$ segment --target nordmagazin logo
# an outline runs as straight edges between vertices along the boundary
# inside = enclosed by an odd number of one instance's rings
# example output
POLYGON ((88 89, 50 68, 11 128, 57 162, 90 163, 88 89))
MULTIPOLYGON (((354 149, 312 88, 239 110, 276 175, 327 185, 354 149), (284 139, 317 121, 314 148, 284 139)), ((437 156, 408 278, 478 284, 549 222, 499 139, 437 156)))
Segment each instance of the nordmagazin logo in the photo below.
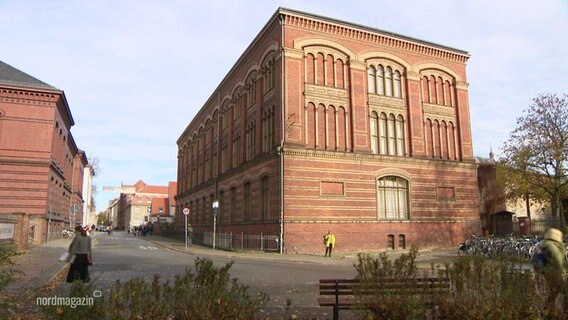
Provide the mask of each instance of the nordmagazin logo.
POLYGON ((92 296, 76 297, 65 297, 56 295, 51 297, 36 297, 36 305, 41 306, 66 306, 71 308, 75 308, 79 306, 90 306, 94 305, 94 298, 102 297, 102 292, 99 290, 94 290, 92 296))

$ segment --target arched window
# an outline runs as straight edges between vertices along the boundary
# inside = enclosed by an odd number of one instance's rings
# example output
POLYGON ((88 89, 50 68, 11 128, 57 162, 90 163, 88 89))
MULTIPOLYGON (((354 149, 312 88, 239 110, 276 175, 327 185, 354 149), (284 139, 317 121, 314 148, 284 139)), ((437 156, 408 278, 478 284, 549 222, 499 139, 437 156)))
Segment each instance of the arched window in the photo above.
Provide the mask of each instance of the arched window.
POLYGON ((313 54, 309 53, 306 57, 306 82, 309 83, 315 83, 315 57, 313 54))
POLYGON ((429 91, 429 80, 427 76, 423 76, 422 79, 422 90, 423 102, 428 103, 430 102, 429 91))
POLYGON ((378 65, 377 72, 377 79, 376 83, 377 89, 376 93, 380 95, 384 95, 385 94, 384 85, 385 80, 384 77, 384 69, 382 65, 378 65))
POLYGON ((325 85, 325 58, 323 53, 319 52, 317 55, 316 62, 316 84, 321 85, 325 85))
POLYGON ((402 178, 395 176, 388 176, 377 179, 377 201, 378 215, 379 219, 398 220, 409 219, 409 190, 408 181, 402 178))
POLYGON ((335 64, 336 66, 336 87, 341 88, 345 88, 345 84, 344 75, 345 72, 344 67, 344 63, 341 59, 337 59, 335 64))
POLYGON ((400 72, 399 71, 395 71, 394 74, 394 85, 393 89, 394 93, 394 97, 400 98, 402 97, 401 80, 400 72))
POLYGON ((335 85, 335 59, 332 55, 328 54, 326 57, 325 66, 326 64, 325 75, 325 85, 330 87, 334 87, 335 85))
POLYGON ((371 93, 377 93, 376 84, 376 71, 375 67, 371 65, 368 70, 368 92, 371 93))
POLYGON ((392 81, 392 69, 391 67, 387 67, 385 73, 385 95, 388 96, 393 96, 392 91, 393 84, 392 81))

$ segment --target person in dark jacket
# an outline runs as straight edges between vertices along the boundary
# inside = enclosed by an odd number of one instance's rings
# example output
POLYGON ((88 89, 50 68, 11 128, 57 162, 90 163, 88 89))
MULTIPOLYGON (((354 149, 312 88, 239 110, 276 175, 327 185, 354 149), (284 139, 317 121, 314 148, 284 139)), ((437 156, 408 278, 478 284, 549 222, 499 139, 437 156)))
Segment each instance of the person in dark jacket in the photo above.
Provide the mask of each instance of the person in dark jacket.
POLYGON ((70 256, 72 260, 66 280, 66 282, 71 283, 76 280, 80 280, 84 282, 90 282, 88 267, 92 264, 92 244, 91 239, 80 225, 75 228, 76 234, 69 248, 70 256))

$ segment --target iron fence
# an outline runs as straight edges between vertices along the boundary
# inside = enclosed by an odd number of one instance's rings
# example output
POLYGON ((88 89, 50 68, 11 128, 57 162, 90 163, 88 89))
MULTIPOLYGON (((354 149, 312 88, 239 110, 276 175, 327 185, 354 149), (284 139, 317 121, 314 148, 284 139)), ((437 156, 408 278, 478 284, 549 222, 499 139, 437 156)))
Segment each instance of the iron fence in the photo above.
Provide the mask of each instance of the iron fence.
MULTIPOLYGON (((530 234, 544 234, 548 228, 554 227, 555 228, 560 228, 560 219, 556 217, 547 217, 549 218, 536 220, 530 219, 530 234)), ((513 233, 517 234, 521 233, 521 228, 518 222, 516 220, 513 224, 513 233)))
MULTIPOLYGON (((259 233, 261 234, 236 233, 230 232, 228 233, 216 233, 215 238, 215 247, 218 248, 230 250, 252 250, 270 252, 278 252, 280 248, 279 243, 279 235, 259 233)), ((204 232, 200 233, 194 232, 192 235, 192 241, 193 243, 205 246, 213 246, 213 232, 204 232)))

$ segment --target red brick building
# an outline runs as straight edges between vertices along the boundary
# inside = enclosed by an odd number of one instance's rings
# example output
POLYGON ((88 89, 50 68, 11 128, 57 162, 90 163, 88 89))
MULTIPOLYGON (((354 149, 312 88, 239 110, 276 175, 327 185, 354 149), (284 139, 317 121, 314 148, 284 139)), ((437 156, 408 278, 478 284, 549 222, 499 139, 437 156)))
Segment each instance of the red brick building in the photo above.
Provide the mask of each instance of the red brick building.
POLYGON ((177 186, 177 182, 169 182, 167 186, 149 185, 142 180, 138 180, 134 185, 123 185, 119 188, 120 194, 117 203, 117 222, 109 218, 109 223, 120 230, 124 230, 152 222, 156 222, 159 220, 162 222, 171 222, 173 219, 173 208, 175 208, 175 201, 174 197, 177 186))
POLYGON ((453 246, 467 235, 480 232, 479 201, 475 160, 473 156, 466 72, 467 52, 437 44, 351 23, 288 9, 279 8, 234 65, 178 139, 178 187, 176 217, 177 228, 183 228, 183 207, 190 208, 190 221, 196 232, 213 230, 211 203, 216 199, 219 204, 216 229, 221 232, 282 234, 284 251, 290 253, 323 253, 322 235, 331 229, 337 236, 337 251, 348 252, 405 248, 414 243, 422 247, 453 246))
POLYGON ((82 190, 83 180, 83 171, 88 162, 85 153, 78 148, 70 131, 74 121, 63 91, 55 88, 5 63, 0 60, 0 226, 5 233, 0 241, 15 241, 20 248, 25 248, 29 245, 41 244, 49 239, 61 237, 61 230, 81 223, 83 208, 82 190))

